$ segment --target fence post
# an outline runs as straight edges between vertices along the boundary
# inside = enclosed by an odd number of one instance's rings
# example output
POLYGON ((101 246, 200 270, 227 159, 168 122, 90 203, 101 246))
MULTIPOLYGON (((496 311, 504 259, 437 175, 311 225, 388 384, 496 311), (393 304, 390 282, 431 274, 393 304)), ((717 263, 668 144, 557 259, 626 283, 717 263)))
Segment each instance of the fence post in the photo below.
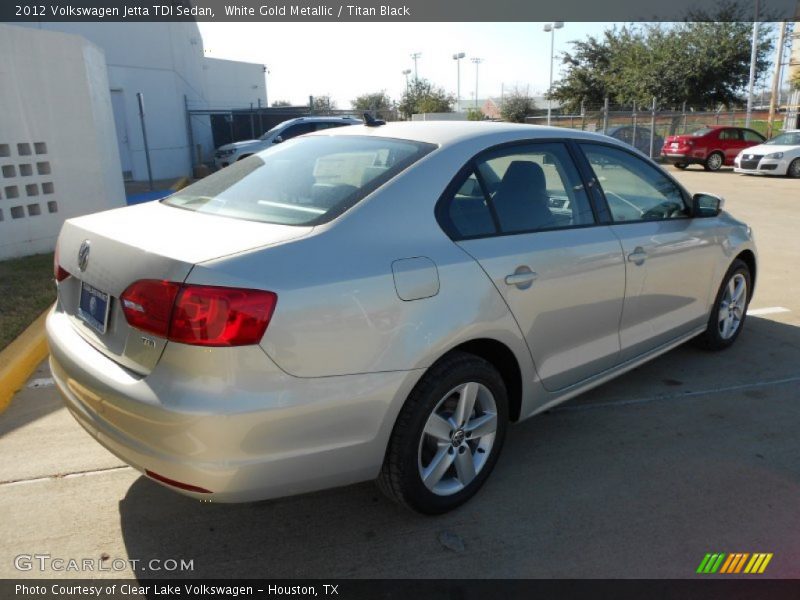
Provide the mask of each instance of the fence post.
POLYGON ((581 114, 581 130, 585 130, 585 102, 583 98, 581 101, 580 116, 581 114))
POLYGON ((607 131, 608 124, 609 102, 609 98, 606 96, 604 100, 603 115, 603 129, 602 133, 605 135, 607 131))
POLYGON ((152 191, 154 190, 149 150, 145 122, 145 118, 143 96, 142 92, 137 92, 137 97, 143 140, 147 168, 148 174, 149 190, 152 191))
MULTIPOLYGON (((200 163, 195 163, 194 143, 191 119, 191 115, 189 111, 187 95, 183 94, 184 102, 184 106, 186 119, 187 135, 188 146, 190 157, 190 167, 193 171, 194 165, 200 163)), ((198 162, 203 162, 200 158, 198 162)))
POLYGON ((653 97, 652 101, 651 118, 650 134, 649 155, 650 158, 653 158, 654 146, 655 123, 656 105, 656 97, 653 97))
POLYGON ((636 103, 637 102, 633 101, 632 120, 632 127, 633 129, 632 134, 632 145, 636 148, 637 126, 637 120, 636 103))
POLYGON ((684 100, 682 109, 683 123, 683 134, 686 134, 687 128, 687 118, 686 107, 686 103, 684 100))
POLYGON ((261 100, 262 99, 258 98, 258 105, 259 127, 259 137, 264 133, 263 126, 263 112, 261 104, 261 100))
POLYGON ((250 106, 250 123, 251 135, 251 139, 254 139, 256 137, 255 134, 254 119, 253 108, 253 104, 251 101, 250 106))

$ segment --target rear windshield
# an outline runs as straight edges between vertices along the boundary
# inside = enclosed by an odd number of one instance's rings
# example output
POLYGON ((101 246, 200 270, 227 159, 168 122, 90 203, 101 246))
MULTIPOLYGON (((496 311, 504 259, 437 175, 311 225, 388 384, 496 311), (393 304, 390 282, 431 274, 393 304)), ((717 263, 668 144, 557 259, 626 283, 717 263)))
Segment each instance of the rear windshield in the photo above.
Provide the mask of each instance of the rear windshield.
POLYGON ((702 128, 694 131, 689 134, 690 136, 697 137, 705 136, 713 131, 713 129, 709 128, 705 127, 707 128, 702 128))
POLYGON ((296 138, 237 162, 183 189, 164 200, 165 204, 204 213, 284 225, 314 225, 326 222, 341 214, 375 189, 434 149, 434 145, 410 141, 376 137, 346 136, 312 136, 296 138))

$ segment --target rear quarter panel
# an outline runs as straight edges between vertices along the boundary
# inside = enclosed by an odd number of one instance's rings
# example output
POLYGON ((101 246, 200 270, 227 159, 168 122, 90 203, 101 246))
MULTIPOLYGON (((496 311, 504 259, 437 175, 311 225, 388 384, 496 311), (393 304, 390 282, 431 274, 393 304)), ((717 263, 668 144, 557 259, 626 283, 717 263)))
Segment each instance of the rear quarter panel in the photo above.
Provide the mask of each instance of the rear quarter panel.
POLYGON ((262 348, 284 372, 301 378, 426 368, 457 344, 485 336, 505 343, 517 356, 525 378, 531 382, 535 379, 532 360, 518 327, 499 293, 477 263, 443 234, 434 217, 434 205, 451 178, 472 154, 468 147, 459 152, 433 152, 333 222, 317 228, 309 237, 271 249, 246 253, 197 265, 190 274, 187 282, 258 287, 278 293, 277 309, 262 342, 262 348), (395 289, 391 266, 395 260, 424 256, 435 263, 440 281, 437 295, 413 301, 401 300, 395 289))

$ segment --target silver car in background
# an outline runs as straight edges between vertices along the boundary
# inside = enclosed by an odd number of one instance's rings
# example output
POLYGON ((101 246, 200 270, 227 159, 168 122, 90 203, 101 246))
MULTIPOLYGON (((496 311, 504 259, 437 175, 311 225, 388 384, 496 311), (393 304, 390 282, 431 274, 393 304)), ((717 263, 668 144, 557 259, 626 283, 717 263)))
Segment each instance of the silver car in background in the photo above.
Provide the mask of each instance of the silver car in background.
POLYGON ((563 129, 505 124, 437 122, 344 127, 293 139, 239 162, 161 201, 67 220, 57 246, 58 303, 47 319, 52 373, 71 413, 104 447, 161 484, 202 500, 237 502, 284 496, 374 479, 390 497, 422 513, 441 513, 462 504, 482 486, 498 459, 508 424, 533 416, 694 338, 710 350, 729 347, 741 332, 756 276, 756 252, 749 227, 721 211, 721 199, 708 194, 689 195, 673 178, 634 149, 607 137, 563 129))

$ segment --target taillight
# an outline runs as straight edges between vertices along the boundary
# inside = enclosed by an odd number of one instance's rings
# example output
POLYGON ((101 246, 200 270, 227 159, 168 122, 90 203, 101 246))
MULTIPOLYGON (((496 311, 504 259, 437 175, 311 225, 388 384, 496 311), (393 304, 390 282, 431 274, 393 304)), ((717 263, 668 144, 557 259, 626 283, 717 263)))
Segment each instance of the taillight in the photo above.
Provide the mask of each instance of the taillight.
POLYGON ((69 277, 70 273, 61 267, 59 263, 59 257, 58 244, 56 244, 54 255, 54 276, 56 283, 60 282, 69 277))
POLYGON ((209 346, 238 346, 258 343, 263 336, 273 313, 277 300, 276 294, 267 291, 221 287, 185 285, 182 289, 176 301, 169 334, 169 340, 190 344, 209 346))
POLYGON ((128 323, 134 327, 161 337, 168 337, 170 318, 172 313, 174 302, 180 288, 180 284, 167 281, 153 280, 139 280, 130 285, 121 295, 122 309, 128 323))
POLYGON ((238 346, 256 344, 261 340, 272 316, 277 300, 277 295, 267 291, 226 287, 194 285, 154 280, 140 280, 129 286, 121 296, 125 316, 130 325, 176 342, 194 345, 211 346, 238 346))

